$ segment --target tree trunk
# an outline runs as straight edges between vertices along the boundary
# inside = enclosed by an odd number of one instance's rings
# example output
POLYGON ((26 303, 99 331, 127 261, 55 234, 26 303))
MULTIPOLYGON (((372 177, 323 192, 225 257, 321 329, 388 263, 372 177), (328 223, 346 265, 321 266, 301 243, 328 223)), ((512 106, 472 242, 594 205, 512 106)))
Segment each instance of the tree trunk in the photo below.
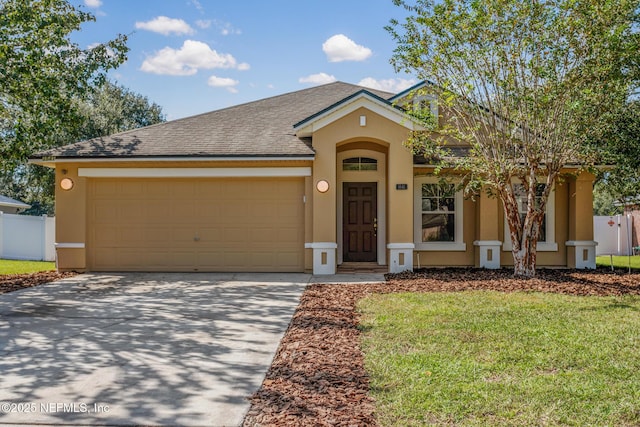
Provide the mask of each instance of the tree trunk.
MULTIPOLYGON (((512 244, 512 252, 514 263, 514 277, 530 278, 535 277, 536 270, 537 248, 538 236, 543 214, 534 210, 534 201, 529 200, 527 212, 523 221, 521 219, 516 201, 512 193, 508 193, 503 199, 504 207, 512 244)), ((529 199, 533 199, 530 195, 529 199)))
POLYGON ((513 250, 514 268, 514 276, 517 277, 527 278, 531 278, 535 277, 536 271, 536 251, 530 249, 532 248, 528 245, 519 251, 513 250))

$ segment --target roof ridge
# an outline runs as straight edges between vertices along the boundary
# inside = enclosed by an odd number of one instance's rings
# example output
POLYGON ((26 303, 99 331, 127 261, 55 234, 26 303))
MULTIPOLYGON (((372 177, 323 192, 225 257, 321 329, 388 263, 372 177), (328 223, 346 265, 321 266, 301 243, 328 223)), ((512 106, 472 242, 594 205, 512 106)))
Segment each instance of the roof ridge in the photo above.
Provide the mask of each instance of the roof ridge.
MULTIPOLYGON (((338 84, 351 86, 355 88, 360 88, 368 91, 372 89, 362 86, 340 81, 336 81, 325 84, 318 85, 303 89, 295 90, 272 96, 229 106, 176 119, 124 131, 112 134, 104 135, 87 139, 74 142, 72 144, 94 140, 106 137, 117 137, 123 135, 128 135, 134 132, 144 129, 148 129, 168 124, 169 123, 175 123, 196 118, 215 113, 238 108, 256 103, 258 103, 276 99, 298 93, 314 90, 320 88, 338 84)), ((379 91, 383 93, 387 91, 379 91)))

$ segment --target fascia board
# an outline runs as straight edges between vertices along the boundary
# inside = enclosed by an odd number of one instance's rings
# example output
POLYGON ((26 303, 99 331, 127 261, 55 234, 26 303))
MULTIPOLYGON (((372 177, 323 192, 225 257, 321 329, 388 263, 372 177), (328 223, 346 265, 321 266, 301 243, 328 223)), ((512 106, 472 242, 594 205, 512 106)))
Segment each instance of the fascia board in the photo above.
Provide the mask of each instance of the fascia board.
POLYGON ((361 108, 365 108, 373 112, 410 130, 423 130, 424 128, 416 121, 412 118, 391 105, 382 102, 372 97, 365 93, 363 93, 343 104, 337 106, 333 109, 327 111, 310 121, 295 129, 297 137, 306 137, 310 136, 315 132, 336 121, 361 108))

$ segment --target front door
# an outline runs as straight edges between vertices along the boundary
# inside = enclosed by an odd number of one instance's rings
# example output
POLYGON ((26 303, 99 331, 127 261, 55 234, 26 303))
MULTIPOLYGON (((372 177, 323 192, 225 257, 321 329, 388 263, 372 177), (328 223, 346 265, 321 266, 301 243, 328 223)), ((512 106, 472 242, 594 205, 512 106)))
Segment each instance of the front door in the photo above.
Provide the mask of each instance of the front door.
POLYGON ((354 183, 348 182, 343 184, 343 262, 377 262, 377 183, 354 183))

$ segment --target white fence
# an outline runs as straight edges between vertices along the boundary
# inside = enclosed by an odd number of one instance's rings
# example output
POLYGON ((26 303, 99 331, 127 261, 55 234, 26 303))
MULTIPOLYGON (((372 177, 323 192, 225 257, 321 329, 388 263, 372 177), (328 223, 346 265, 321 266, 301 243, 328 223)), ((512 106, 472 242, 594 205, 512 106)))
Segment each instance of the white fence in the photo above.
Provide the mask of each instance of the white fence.
POLYGON ((596 255, 633 255, 631 230, 633 226, 633 219, 631 215, 617 215, 615 216, 594 216, 594 240, 599 243, 596 247, 596 255))
POLYGON ((7 259, 38 260, 51 261, 55 261, 55 218, 51 218, 46 216, 32 216, 7 214, 0 212, 0 258, 7 259))

